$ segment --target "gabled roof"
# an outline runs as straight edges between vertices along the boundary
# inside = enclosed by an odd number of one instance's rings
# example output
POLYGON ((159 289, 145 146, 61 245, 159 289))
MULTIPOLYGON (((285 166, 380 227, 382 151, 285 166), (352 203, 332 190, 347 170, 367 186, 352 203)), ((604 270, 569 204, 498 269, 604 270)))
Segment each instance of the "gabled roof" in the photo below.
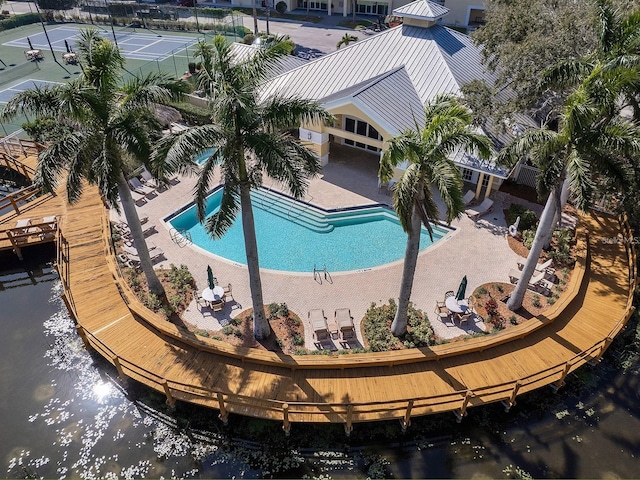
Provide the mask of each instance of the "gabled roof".
MULTIPOLYGON (((399 95, 417 96, 422 105, 441 93, 459 94, 461 86, 471 80, 489 77, 481 63, 481 53, 468 36, 439 25, 424 28, 406 25, 402 25, 360 41, 280 75, 265 83, 261 96, 266 97, 276 94, 287 97, 295 96, 323 102, 336 99, 339 95, 348 96, 353 95, 353 87, 364 84, 402 66, 409 80, 400 86, 394 86, 399 95)), ((406 126, 405 121, 395 126, 396 134, 406 126)))
POLYGON ((417 0, 406 5, 393 10, 393 15, 400 17, 418 18, 420 19, 436 21, 448 14, 449 9, 437 3, 426 0, 417 0))

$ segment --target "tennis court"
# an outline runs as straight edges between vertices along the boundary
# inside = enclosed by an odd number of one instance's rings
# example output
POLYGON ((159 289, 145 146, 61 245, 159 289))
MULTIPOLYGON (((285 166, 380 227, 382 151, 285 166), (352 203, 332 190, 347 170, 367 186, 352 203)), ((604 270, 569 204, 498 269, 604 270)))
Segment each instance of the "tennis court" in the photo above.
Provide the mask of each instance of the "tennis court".
POLYGON ((6 104, 12 97, 18 93, 38 87, 48 86, 53 86, 59 84, 56 82, 52 82, 40 80, 36 80, 28 79, 30 80, 25 80, 18 84, 2 90, 0 90, 0 104, 6 104))
MULTIPOLYGON (((147 33, 139 33, 131 29, 125 30, 116 30, 115 35, 117 43, 125 57, 129 59, 149 61, 162 61, 166 59, 176 50, 183 49, 196 43, 198 38, 178 36, 165 36, 147 33)), ((63 27, 47 29, 48 36, 54 51, 67 52, 65 40, 72 50, 76 48, 76 41, 79 37, 79 29, 75 27, 63 27)), ((50 47, 44 32, 34 34, 13 40, 2 45, 22 48, 26 50, 33 48, 46 52, 50 47)), ((102 37, 113 40, 113 34, 110 30, 98 29, 102 37)))

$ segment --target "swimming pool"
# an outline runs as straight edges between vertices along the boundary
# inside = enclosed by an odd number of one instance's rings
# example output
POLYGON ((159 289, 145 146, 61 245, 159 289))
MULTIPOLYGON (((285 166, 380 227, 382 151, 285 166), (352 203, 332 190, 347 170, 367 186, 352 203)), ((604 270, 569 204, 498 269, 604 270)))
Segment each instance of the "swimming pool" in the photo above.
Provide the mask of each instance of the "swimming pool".
MULTIPOLYGON (((394 212, 385 206, 377 205, 341 210, 326 211, 275 192, 262 189, 251 192, 261 268, 295 272, 313 272, 314 265, 320 270, 326 265, 328 272, 335 272, 365 269, 399 260, 404 257, 407 239, 394 212)), ((197 222, 195 205, 191 204, 165 219, 176 230, 189 232, 194 244, 216 255, 241 264, 246 264, 244 241, 240 215, 222 239, 212 240, 202 225, 197 222)), ((434 242, 430 240, 428 233, 424 228, 421 234, 420 249, 426 248, 452 231, 444 226, 434 225, 434 242)), ((217 188, 208 198, 206 204, 207 216, 218 211, 223 189, 217 188)))
POLYGON ((205 161, 215 152, 215 148, 211 148, 211 149, 206 150, 198 155, 194 158, 194 161, 200 165, 204 164, 205 161))

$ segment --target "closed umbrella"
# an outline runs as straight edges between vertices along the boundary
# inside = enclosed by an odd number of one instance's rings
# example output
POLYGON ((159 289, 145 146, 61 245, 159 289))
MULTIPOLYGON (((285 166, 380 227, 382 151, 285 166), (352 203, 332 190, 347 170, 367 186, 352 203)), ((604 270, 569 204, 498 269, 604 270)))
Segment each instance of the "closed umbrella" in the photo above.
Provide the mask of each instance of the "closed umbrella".
POLYGON ((215 286, 215 278, 214 278, 212 270, 210 266, 207 267, 208 284, 210 289, 213 290, 215 286))
POLYGON ((28 43, 29 49, 30 50, 34 50, 33 45, 32 47, 31 39, 30 41, 29 37, 26 37, 28 43))
POLYGON ((71 49, 66 39, 64 41, 67 53, 71 53, 71 49))
POLYGON ((467 283, 467 279, 466 275, 465 275, 462 280, 458 289, 458 291, 456 297, 457 300, 462 300, 465 298, 466 292, 467 283))

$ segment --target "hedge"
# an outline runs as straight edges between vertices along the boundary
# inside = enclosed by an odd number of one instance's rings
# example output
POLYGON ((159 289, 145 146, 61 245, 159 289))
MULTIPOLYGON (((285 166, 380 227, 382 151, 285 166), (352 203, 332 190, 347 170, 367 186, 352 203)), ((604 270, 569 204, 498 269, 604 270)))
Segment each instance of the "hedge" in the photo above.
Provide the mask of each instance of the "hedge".
POLYGON ((181 114, 184 121, 189 124, 194 125, 205 125, 211 123, 211 113, 207 109, 184 102, 169 102, 168 105, 178 110, 181 114))
POLYGON ((13 15, 6 19, 0 20, 0 31, 8 30, 22 26, 40 22, 41 18, 39 13, 31 13, 13 15))

